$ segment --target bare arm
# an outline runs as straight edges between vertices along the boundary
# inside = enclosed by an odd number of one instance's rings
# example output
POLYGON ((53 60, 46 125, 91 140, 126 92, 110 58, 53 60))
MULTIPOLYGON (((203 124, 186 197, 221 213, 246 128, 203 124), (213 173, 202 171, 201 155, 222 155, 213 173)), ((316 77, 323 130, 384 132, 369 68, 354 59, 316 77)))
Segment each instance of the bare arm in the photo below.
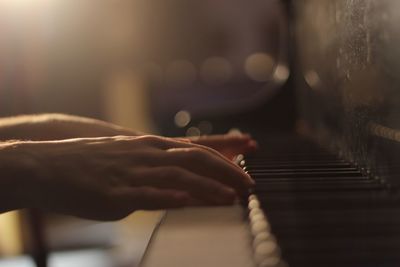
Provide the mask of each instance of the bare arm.
POLYGON ((135 136, 144 134, 114 124, 99 120, 88 118, 63 114, 41 114, 37 115, 26 115, 4 118, 0 118, 0 140, 57 140, 81 137, 92 137, 107 136, 124 135, 135 136))

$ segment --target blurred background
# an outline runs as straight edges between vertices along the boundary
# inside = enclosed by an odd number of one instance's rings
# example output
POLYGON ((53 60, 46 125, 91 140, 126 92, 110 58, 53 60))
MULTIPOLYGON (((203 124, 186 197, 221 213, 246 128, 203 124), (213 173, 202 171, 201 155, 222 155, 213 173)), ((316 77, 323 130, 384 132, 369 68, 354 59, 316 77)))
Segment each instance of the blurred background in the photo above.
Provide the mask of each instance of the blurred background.
MULTIPOLYGON (((223 133, 236 126, 247 132, 253 129, 249 126, 265 129, 290 129, 295 106, 287 98, 293 93, 284 86, 289 77, 287 44, 288 33, 284 8, 279 0, 255 0, 250 4, 244 0, 107 0, 0 0, 0 117, 34 113, 64 113, 92 117, 109 121, 144 132, 178 136, 223 133), (257 118, 254 113, 263 118, 263 124, 253 125, 257 118), (272 111, 278 108, 279 118, 272 111)), ((110 248, 126 239, 126 230, 139 229, 132 235, 139 240, 146 240, 146 234, 151 232, 151 226, 161 217, 160 212, 134 215, 119 223, 97 223, 53 215, 44 217, 44 234, 47 244, 52 251, 76 251, 72 259, 82 259, 82 262, 71 262, 67 265, 62 253, 56 257, 63 259, 51 261, 52 266, 88 266, 86 259, 94 260, 96 266, 111 266, 117 264, 109 256, 110 248), (106 256, 101 252, 92 248, 107 248, 106 256), (78 257, 84 247, 88 254, 78 257)), ((24 219, 27 214, 14 212, 0 216, 0 256, 6 258, 29 252, 31 246, 30 227, 24 219)), ((144 249, 143 243, 129 241, 130 266, 138 261, 144 249)), ((0 266, 32 266, 28 258, 18 258, 20 261, 0 260, 0 266)))
POLYGON ((205 114, 220 115, 236 113, 252 106, 250 102, 265 102, 265 98, 276 93, 276 84, 287 79, 289 75, 286 65, 285 37, 285 20, 278 0, 257 0, 250 5, 240 0, 231 1, 223 0, 218 1, 150 0, 69 1, 61 0, 0 0, 0 25, 1 34, 0 53, 0 116, 22 113, 59 112, 95 117, 112 121, 144 131, 165 132, 174 122, 175 115, 182 110, 190 112, 194 117, 205 114))

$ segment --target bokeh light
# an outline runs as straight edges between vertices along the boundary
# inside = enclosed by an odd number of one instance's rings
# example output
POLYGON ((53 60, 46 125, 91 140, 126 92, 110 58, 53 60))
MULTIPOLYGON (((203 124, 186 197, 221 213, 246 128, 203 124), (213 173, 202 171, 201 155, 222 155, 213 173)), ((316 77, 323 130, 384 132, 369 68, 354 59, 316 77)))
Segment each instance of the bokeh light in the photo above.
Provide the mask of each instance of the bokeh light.
POLYGON ((199 128, 195 127, 192 127, 188 128, 186 132, 186 136, 191 137, 196 137, 201 135, 201 132, 199 128))
POLYGON ((175 115, 174 119, 175 125, 181 128, 183 128, 187 126, 190 123, 191 119, 191 115, 188 111, 184 110, 178 111, 175 115))
POLYGON ((320 78, 317 72, 313 70, 309 70, 304 74, 304 78, 308 85, 313 89, 318 89, 318 87, 321 81, 320 82, 320 78))
POLYGON ((289 78, 290 74, 289 68, 285 65, 283 64, 279 64, 276 68, 273 76, 275 81, 280 82, 284 82, 289 78))
POLYGON ((271 78, 274 66, 275 63, 273 58, 269 55, 265 53, 255 53, 246 58, 244 69, 245 67, 245 72, 252 80, 260 82, 264 82, 267 81, 271 78))

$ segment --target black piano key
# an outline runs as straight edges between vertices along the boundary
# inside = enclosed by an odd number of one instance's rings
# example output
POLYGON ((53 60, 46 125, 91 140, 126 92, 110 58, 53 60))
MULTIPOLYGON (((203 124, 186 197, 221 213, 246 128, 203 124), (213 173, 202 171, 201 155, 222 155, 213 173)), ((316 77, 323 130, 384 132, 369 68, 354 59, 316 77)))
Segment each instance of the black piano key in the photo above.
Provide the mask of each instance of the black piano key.
POLYGON ((246 160, 245 166, 246 170, 256 169, 260 168, 267 169, 315 169, 336 168, 354 168, 352 164, 347 162, 342 161, 336 162, 319 163, 317 162, 305 162, 307 163, 299 162, 291 162, 275 164, 265 163, 255 163, 247 162, 246 160))
POLYGON ((374 181, 354 182, 348 182, 342 183, 327 181, 322 181, 320 182, 316 182, 284 183, 286 182, 278 183, 265 183, 267 184, 258 183, 256 193, 261 194, 280 191, 283 192, 302 192, 325 191, 347 191, 378 190, 382 190, 386 187, 380 183, 374 181))
POLYGON ((299 179, 302 178, 306 178, 321 177, 319 178, 328 177, 362 177, 362 174, 358 171, 350 171, 346 170, 342 171, 341 170, 335 171, 325 171, 321 170, 309 171, 283 171, 275 172, 265 171, 259 170, 261 171, 250 171, 249 174, 255 179, 264 179, 287 178, 295 178, 299 179))
POLYGON ((312 142, 303 138, 287 136, 266 140, 264 146, 268 150, 257 153, 243 161, 246 170, 256 181, 254 192, 258 197, 260 203, 268 218, 272 231, 276 237, 283 253, 283 257, 291 267, 312 266, 381 266, 385 267, 400 266, 400 205, 399 197, 382 181, 366 175, 354 165, 319 147, 312 142))
POLYGON ((281 173, 292 172, 296 173, 319 172, 345 172, 361 174, 357 168, 353 167, 345 167, 339 168, 341 167, 334 168, 330 167, 310 168, 299 168, 289 167, 289 166, 285 168, 265 168, 262 166, 252 166, 243 168, 246 172, 247 171, 252 174, 265 173, 281 173))
POLYGON ((313 164, 317 163, 322 164, 329 164, 342 163, 346 162, 344 160, 332 158, 333 159, 314 158, 316 159, 310 158, 289 159, 284 159, 274 158, 276 159, 272 159, 266 160, 268 159, 250 160, 245 160, 247 161, 249 165, 254 164, 263 164, 267 165, 284 164, 313 164))
POLYGON ((388 197, 388 192, 381 190, 380 192, 372 191, 356 191, 347 191, 339 192, 341 191, 321 192, 317 191, 304 193, 305 192, 292 193, 294 192, 281 192, 277 193, 271 192, 267 194, 258 194, 258 197, 261 204, 268 212, 272 209, 282 210, 283 209, 294 209, 298 210, 303 209, 314 209, 343 208, 354 208, 356 209, 361 207, 378 208, 395 208, 399 207, 399 202, 397 198, 388 197))

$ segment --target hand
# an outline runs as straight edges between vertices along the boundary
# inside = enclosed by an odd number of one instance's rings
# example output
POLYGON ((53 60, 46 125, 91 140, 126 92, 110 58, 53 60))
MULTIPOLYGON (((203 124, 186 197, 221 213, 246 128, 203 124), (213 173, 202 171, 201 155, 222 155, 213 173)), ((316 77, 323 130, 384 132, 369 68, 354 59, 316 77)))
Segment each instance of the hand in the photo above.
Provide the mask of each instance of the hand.
POLYGON ((215 149, 229 159, 233 159, 236 155, 241 154, 245 154, 253 152, 258 149, 258 144, 251 136, 247 134, 237 135, 226 134, 224 135, 212 135, 208 136, 192 137, 188 140, 193 143, 206 146, 215 149))
MULTIPOLYGON (((40 115, 27 115, 0 119, 0 140, 11 140, 9 139, 42 141, 47 140, 59 140, 73 138, 111 136, 123 135, 130 136, 139 136, 143 134, 117 125, 98 120, 82 117, 60 114, 42 114, 40 115)), ((230 159, 236 155, 242 153, 246 153, 254 151, 257 147, 257 143, 248 135, 216 135, 186 138, 177 138, 177 140, 208 146, 218 151, 230 159)))
POLYGON ((216 151, 204 146, 156 136, 143 136, 137 137, 117 136, 115 137, 85 138, 56 141, 22 142, 12 148, 22 155, 32 154, 33 161, 37 163, 39 175, 29 185, 25 185, 29 192, 28 201, 31 206, 57 212, 93 219, 119 219, 138 209, 159 209, 180 207, 186 205, 193 199, 212 205, 219 204, 232 204, 237 194, 245 194, 247 190, 253 183, 250 177, 239 168, 216 151))

